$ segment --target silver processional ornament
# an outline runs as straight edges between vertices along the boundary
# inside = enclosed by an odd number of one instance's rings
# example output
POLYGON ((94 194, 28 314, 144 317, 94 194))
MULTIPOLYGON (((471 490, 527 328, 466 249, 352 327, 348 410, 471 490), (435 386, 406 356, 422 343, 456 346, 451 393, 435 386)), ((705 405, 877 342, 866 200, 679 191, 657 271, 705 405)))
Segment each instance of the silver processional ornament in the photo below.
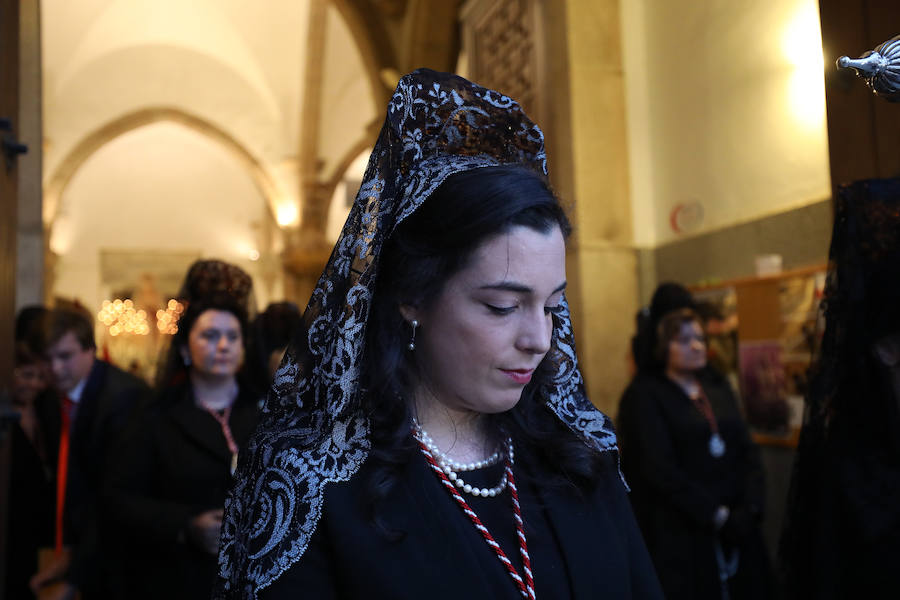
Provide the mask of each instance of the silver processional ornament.
POLYGON ((855 60, 845 56, 840 57, 837 61, 838 68, 849 68, 854 70, 858 76, 864 78, 867 84, 874 93, 893 102, 900 102, 900 34, 876 47, 873 51, 868 51, 855 60))

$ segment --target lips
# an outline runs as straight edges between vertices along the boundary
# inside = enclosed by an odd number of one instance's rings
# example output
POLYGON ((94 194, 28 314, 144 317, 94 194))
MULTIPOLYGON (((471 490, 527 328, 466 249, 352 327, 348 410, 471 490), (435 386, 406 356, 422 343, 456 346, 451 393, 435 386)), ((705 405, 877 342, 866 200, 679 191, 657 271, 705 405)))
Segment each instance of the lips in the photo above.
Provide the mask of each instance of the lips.
POLYGON ((534 369, 501 369, 501 371, 517 384, 524 385, 530 382, 534 369))

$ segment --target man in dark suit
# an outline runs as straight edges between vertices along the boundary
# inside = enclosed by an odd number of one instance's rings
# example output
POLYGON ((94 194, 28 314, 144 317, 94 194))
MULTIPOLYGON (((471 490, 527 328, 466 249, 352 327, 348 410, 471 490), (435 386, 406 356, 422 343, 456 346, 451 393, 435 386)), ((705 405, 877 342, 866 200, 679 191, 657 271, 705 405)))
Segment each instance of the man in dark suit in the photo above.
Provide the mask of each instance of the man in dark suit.
POLYGON ((110 562, 102 558, 103 522, 99 503, 108 465, 117 441, 133 409, 150 391, 143 381, 96 357, 96 348, 92 318, 86 311, 59 307, 48 314, 43 327, 43 348, 61 393, 60 402, 44 414, 51 457, 56 459, 56 482, 57 498, 54 560, 31 579, 31 588, 36 591, 53 583, 53 597, 72 598, 79 591, 85 600, 109 597, 109 574, 103 570, 110 562))

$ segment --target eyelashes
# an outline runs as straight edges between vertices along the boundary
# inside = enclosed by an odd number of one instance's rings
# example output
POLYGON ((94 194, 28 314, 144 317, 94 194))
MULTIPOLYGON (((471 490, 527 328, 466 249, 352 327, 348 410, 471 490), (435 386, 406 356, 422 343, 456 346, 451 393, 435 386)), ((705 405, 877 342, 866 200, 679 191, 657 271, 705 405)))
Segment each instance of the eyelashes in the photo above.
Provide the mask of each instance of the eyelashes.
POLYGON ((499 316, 503 316, 511 314, 515 309, 517 307, 501 307, 489 304, 484 305, 494 314, 499 316))
MULTIPOLYGON (((496 306, 489 304, 484 305, 494 314, 501 316, 509 315, 516 310, 517 306, 507 307, 496 306)), ((550 306, 544 307, 545 314, 549 314, 558 315, 562 313, 563 309, 562 305, 556 305, 554 306, 550 306)))

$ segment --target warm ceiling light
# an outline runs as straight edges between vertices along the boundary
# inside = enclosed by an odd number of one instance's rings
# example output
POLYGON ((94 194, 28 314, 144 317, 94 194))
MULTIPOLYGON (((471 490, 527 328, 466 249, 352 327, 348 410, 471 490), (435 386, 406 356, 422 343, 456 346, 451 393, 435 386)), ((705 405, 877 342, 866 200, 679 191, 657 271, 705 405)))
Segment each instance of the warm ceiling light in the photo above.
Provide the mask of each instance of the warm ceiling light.
POLYGON ((816 3, 809 1, 793 15, 784 32, 782 48, 786 59, 793 69, 789 83, 789 96, 792 113, 798 121, 812 128, 823 126, 825 114, 824 61, 821 40, 820 21, 816 3))
POLYGON ((284 202, 286 203, 279 204, 276 210, 276 220, 279 226, 284 227, 296 224, 298 220, 299 214, 297 207, 292 203, 284 202))

